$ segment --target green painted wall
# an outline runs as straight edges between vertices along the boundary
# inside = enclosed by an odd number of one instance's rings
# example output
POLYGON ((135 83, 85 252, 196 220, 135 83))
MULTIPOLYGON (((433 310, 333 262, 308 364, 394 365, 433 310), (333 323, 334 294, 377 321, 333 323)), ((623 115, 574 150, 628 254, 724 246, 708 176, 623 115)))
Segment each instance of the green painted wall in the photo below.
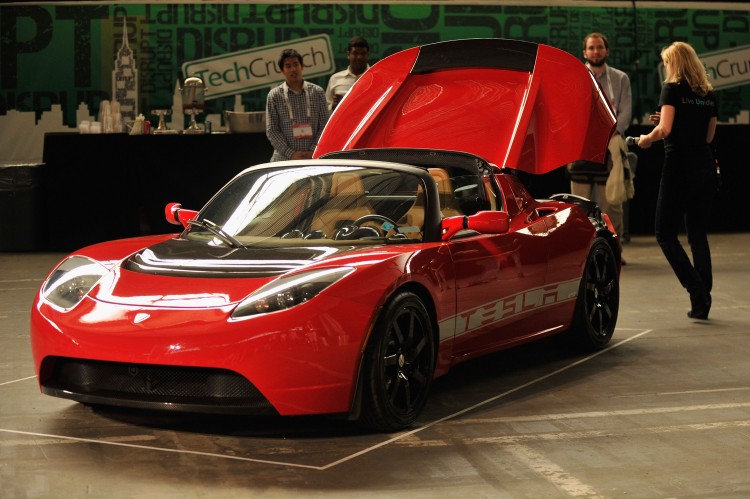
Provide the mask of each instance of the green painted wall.
MULTIPOLYGON (((346 66, 346 42, 355 33, 364 36, 371 43, 371 62, 415 45, 460 38, 481 37, 513 38, 549 44, 580 56, 582 36, 593 29, 606 33, 611 41, 610 64, 630 74, 634 93, 634 116, 640 117, 655 109, 661 84, 657 68, 660 48, 676 40, 687 40, 701 54, 750 45, 750 10, 714 10, 577 7, 363 4, 158 4, 49 4, 0 6, 0 116, 12 109, 41 113, 54 103, 61 103, 68 125, 75 126, 75 108, 84 101, 94 113, 102 99, 109 99, 114 56, 121 45, 124 25, 139 68, 141 110, 170 104, 183 62, 321 33, 331 36, 338 69, 346 66)), ((720 120, 730 122, 750 111, 750 83, 719 90, 720 120)), ((244 93, 241 100, 248 110, 264 110, 267 89, 244 93)), ((233 97, 209 101, 207 113, 217 113, 234 106, 233 97)), ((732 70, 750 76, 750 56, 736 63, 732 70)), ((312 80, 324 87, 328 78, 322 77, 312 80)))

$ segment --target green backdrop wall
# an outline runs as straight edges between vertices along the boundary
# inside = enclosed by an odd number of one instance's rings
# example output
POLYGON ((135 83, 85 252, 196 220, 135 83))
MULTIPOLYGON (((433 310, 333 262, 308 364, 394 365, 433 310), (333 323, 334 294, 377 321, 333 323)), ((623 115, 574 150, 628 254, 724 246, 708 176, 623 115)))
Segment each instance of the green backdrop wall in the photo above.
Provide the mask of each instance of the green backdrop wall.
MULTIPOLYGON (((139 69, 140 110, 170 104, 183 62, 321 33, 330 35, 338 68, 346 67, 345 45, 351 36, 359 33, 371 42, 371 62, 414 45, 459 38, 478 37, 514 38, 554 45, 580 57, 582 35, 595 29, 608 35, 611 46, 610 64, 627 72, 633 83, 635 121, 655 109, 661 84, 657 68, 660 48, 675 40, 687 40, 700 54, 750 45, 750 9, 725 10, 707 9, 608 7, 604 1, 601 7, 488 5, 320 4, 144 4, 69 4, 9 5, 0 7, 0 118, 10 110, 41 113, 53 104, 61 104, 67 126, 75 126, 75 108, 83 101, 95 113, 101 100, 110 98, 111 76, 115 55, 122 43, 124 25, 139 69)), ((750 110, 750 85, 746 84, 720 90, 720 121, 731 121, 750 110)), ((264 110, 267 89, 242 93, 242 102, 248 110, 264 110)), ((217 113, 233 107, 233 97, 209 100, 207 113, 217 113)), ((750 56, 733 69, 750 74, 750 56)), ((321 77, 313 80, 324 87, 328 78, 321 77)))

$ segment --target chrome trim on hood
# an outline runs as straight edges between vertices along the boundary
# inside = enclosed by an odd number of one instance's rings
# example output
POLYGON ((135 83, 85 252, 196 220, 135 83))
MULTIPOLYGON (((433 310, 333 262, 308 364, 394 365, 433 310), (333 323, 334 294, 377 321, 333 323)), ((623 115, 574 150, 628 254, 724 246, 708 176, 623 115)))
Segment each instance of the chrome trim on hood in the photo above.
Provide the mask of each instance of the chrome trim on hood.
POLYGON ((259 248, 230 248, 218 246, 212 246, 192 241, 172 239, 144 249, 127 258, 122 264, 123 269, 135 272, 158 275, 193 277, 231 278, 246 277, 257 278, 278 276, 330 256, 353 250, 356 246, 342 246, 338 247, 322 246, 259 248))

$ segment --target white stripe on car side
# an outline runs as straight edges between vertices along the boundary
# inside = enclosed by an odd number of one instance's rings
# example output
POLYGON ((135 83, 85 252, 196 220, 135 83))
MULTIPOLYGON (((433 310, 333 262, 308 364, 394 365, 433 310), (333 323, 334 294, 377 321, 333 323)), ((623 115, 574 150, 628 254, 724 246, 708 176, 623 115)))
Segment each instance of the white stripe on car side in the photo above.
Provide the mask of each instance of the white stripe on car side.
POLYGON ((456 315, 444 319, 439 322, 440 341, 446 340, 466 334, 487 326, 499 325, 512 319, 521 314, 542 309, 568 301, 576 299, 581 279, 573 279, 531 289, 512 295, 506 296, 494 301, 460 312, 456 315))

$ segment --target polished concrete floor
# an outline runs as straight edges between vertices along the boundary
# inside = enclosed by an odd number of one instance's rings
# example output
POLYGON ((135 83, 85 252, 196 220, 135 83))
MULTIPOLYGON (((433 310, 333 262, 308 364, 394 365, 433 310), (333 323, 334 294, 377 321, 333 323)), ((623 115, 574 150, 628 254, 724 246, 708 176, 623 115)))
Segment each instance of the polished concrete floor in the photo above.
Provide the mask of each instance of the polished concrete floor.
POLYGON ((620 317, 611 347, 592 356, 577 355, 551 339, 527 345, 459 366, 437 382, 425 412, 412 431, 391 435, 364 433, 348 424, 323 418, 249 419, 186 416, 96 409, 40 394, 34 376, 28 337, 29 307, 39 284, 61 254, 0 254, 0 497, 4 499, 34 497, 170 498, 259 497, 340 497, 459 498, 633 497, 637 498, 750 497, 750 234, 711 234, 715 279, 710 321, 687 319, 688 300, 651 237, 636 237, 624 247, 628 265, 623 268, 620 317))

